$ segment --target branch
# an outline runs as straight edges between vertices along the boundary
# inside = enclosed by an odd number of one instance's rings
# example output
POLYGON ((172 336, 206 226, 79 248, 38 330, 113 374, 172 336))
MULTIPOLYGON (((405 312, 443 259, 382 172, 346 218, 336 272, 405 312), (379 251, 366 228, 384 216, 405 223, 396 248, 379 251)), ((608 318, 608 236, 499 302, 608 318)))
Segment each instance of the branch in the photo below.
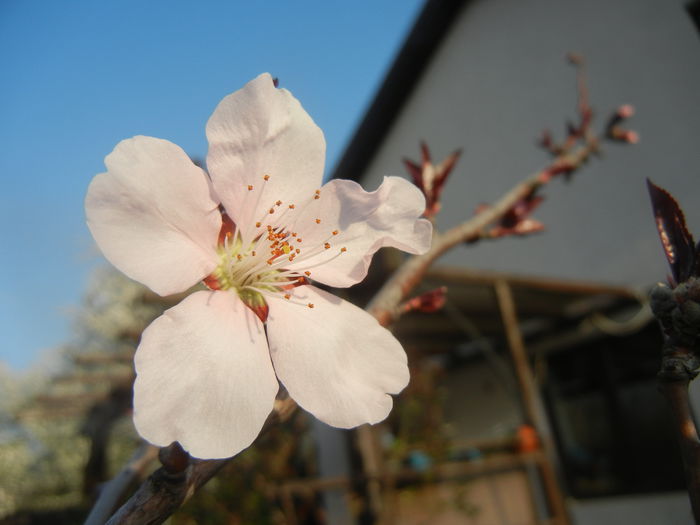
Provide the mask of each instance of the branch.
POLYGON ((127 487, 136 479, 142 475, 148 466, 157 456, 158 447, 143 444, 132 457, 122 471, 109 482, 104 485, 100 493, 98 500, 85 521, 85 525, 103 525, 121 498, 127 487))
MULTIPOLYGON (((659 376, 659 389, 666 398, 671 411, 684 465, 688 492, 694 517, 695 523, 700 525, 700 442, 691 409, 688 388, 691 377, 687 372, 686 366, 678 366, 678 359, 685 361, 685 357, 679 359, 679 354, 687 354, 684 348, 675 348, 670 351, 666 352, 662 360, 662 367, 659 376)), ((695 359, 690 354, 689 359, 695 359)))
POLYGON ((504 216, 519 202, 547 183, 556 175, 565 172, 571 173, 586 162, 590 156, 598 151, 599 140, 593 137, 571 152, 563 152, 553 160, 551 164, 544 169, 530 176, 516 185, 492 206, 486 208, 471 219, 441 234, 435 233, 433 237, 433 244, 427 253, 408 259, 392 276, 384 285, 367 306, 367 310, 385 327, 391 324, 401 315, 397 307, 422 279, 433 262, 452 248, 460 244, 481 239, 486 227, 498 221, 504 216))
POLYGON ((687 227, 683 211, 671 194, 647 179, 647 183, 658 233, 672 272, 668 286, 660 282, 651 290, 650 303, 654 314, 659 322, 664 338, 661 369, 658 375, 659 389, 666 398, 672 413, 675 430, 680 447, 686 476, 687 487, 696 524, 700 525, 700 443, 690 404, 688 390, 689 383, 697 376, 700 369, 700 265, 700 245, 696 245, 692 235, 687 227))
MULTIPOLYGON (((200 488, 234 458, 215 460, 199 460, 191 458, 176 442, 159 450, 159 458, 163 466, 151 474, 147 479, 120 509, 107 522, 106 520, 129 483, 115 483, 124 471, 110 483, 111 491, 103 491, 84 525, 94 525, 106 523, 108 525, 154 525, 161 524, 181 506, 200 488)), ((263 427, 261 433, 274 424, 287 419, 296 410, 296 403, 290 398, 275 401, 275 408, 263 427)))
MULTIPOLYGON (((161 524, 171 515, 193 494, 229 462, 230 458, 221 460, 195 461, 183 470, 172 471, 168 466, 164 466, 154 472, 129 500, 107 521, 106 525, 152 525, 161 524)), ((163 457, 162 451, 173 452, 173 446, 161 449, 161 458, 163 457)))
POLYGON ((661 369, 658 375, 659 389, 666 398, 672 415, 676 435, 679 443, 686 476, 687 487, 696 524, 700 525, 700 441, 690 405, 688 389, 689 383, 697 376, 700 363, 697 354, 697 343, 700 332, 700 305, 696 302, 700 294, 700 280, 693 276, 672 289, 660 283, 651 291, 651 307, 663 331, 664 341, 661 369))

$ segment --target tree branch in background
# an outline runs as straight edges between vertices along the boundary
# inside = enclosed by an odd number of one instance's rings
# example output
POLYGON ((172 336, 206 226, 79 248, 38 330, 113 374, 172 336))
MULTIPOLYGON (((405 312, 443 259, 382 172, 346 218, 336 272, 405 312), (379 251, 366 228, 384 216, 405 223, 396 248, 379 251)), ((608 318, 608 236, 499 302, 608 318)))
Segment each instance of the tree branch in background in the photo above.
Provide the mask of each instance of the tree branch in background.
POLYGON ((431 249, 425 254, 411 258, 395 272, 366 308, 385 326, 392 324, 401 312, 397 306, 406 299, 411 290, 418 284, 434 261, 449 250, 463 243, 474 243, 480 240, 498 238, 508 235, 533 233, 542 229, 540 223, 529 218, 529 213, 540 204, 542 198, 539 194, 541 188, 560 175, 570 177, 594 155, 598 153, 601 142, 605 139, 620 142, 633 143, 638 140, 638 134, 622 129, 622 122, 634 113, 629 105, 621 106, 609 119, 603 131, 597 135, 591 129, 593 109, 589 106, 582 59, 572 54, 569 59, 577 69, 579 99, 578 104, 578 125, 569 124, 566 139, 560 143, 555 143, 550 132, 545 132, 540 144, 553 155, 552 161, 544 168, 517 184, 493 205, 482 205, 473 218, 441 234, 435 232, 431 249))

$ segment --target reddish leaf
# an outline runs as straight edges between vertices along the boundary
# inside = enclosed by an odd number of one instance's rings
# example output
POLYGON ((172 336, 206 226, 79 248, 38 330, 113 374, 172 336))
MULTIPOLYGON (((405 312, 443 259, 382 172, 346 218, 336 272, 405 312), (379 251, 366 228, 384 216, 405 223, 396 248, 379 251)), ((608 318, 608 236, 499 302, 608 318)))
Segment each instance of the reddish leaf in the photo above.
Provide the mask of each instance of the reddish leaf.
POLYGON ((683 282, 693 275, 697 275, 696 260, 696 249, 693 238, 687 228, 683 212, 677 202, 668 192, 647 179, 647 185, 650 196, 657 229, 668 261, 672 271, 673 277, 677 283, 683 282))
POLYGON ((434 182, 434 189, 435 199, 439 202, 444 185, 460 157, 463 150, 458 149, 451 154, 436 167, 436 178, 434 182))
POLYGON ((403 161, 405 166, 407 170, 411 176, 413 181, 416 186, 422 189, 423 185, 422 167, 418 165, 412 161, 408 159, 404 158, 403 161))
POLYGON ((443 286, 424 293, 421 295, 410 299, 400 306, 403 312, 407 312, 415 310, 426 313, 431 313, 441 310, 445 304, 446 300, 447 287, 443 286))
POLYGON ((425 142, 421 142, 421 163, 419 164, 404 157, 403 162, 415 185, 421 190, 425 197, 426 201, 426 209, 424 213, 424 217, 434 217, 440 210, 440 197, 446 181, 453 169, 462 151, 460 150, 455 151, 442 162, 436 166, 432 164, 429 148, 425 142))

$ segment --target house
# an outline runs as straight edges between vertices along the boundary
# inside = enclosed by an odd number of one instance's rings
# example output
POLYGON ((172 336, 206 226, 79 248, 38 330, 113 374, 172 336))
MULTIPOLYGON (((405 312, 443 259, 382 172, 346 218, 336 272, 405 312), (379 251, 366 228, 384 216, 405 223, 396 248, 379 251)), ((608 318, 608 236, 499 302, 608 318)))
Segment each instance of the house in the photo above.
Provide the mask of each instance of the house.
MULTIPOLYGON (((385 174, 403 174, 401 158, 416 158, 421 139, 430 145, 436 162, 460 146, 465 151, 446 191, 437 225, 442 230, 466 220, 480 203, 494 201, 509 188, 548 162, 547 154, 534 145, 542 129, 561 130, 565 116, 575 115, 575 78, 563 59, 570 50, 585 56, 590 96, 601 129, 607 114, 626 102, 639 109, 632 123, 643 139, 632 148, 605 144, 605 159, 594 159, 567 184, 557 181, 546 188, 546 200, 534 215, 548 227, 544 234, 461 247, 444 256, 428 279, 436 285, 448 284, 453 290, 452 308, 431 319, 405 318, 395 329, 406 346, 431 357, 445 371, 439 380, 448 392, 443 414, 455 440, 464 440, 463 454, 483 455, 485 450, 513 451, 519 444, 501 442, 531 416, 513 400, 531 387, 534 410, 540 412, 541 461, 505 466, 503 456, 484 457, 495 465, 461 463, 462 473, 429 467, 434 484, 415 489, 408 477, 387 476, 377 457, 391 449, 392 423, 367 438, 361 430, 354 444, 362 453, 360 472, 365 477, 368 500, 387 498, 387 489, 411 488, 413 500, 398 501, 393 511, 395 523, 574 523, 578 525, 690 523, 691 517, 677 452, 664 422, 665 408, 654 387, 661 337, 644 307, 643 289, 664 278, 667 270, 653 224, 644 181, 647 176, 679 196, 690 225, 700 225, 700 186, 694 173, 700 163, 697 140, 700 135, 700 83, 697 3, 632 0, 576 2, 572 0, 484 1, 428 1, 332 176, 357 180, 372 190, 385 174), (453 497, 465 487, 454 485, 445 492, 439 482, 481 478, 471 486, 483 508, 437 519, 435 513, 422 515, 431 501, 453 497), (504 357, 510 364, 514 347, 521 346, 530 369, 514 374, 531 384, 518 387, 499 377, 504 357), (505 286, 514 306, 515 337, 502 303, 496 300, 498 286, 505 286), (553 469, 556 486, 547 481, 546 467, 553 469), (465 334, 464 319, 474 332, 465 334), (520 477, 502 476, 516 470, 520 477)), ((353 462, 338 456, 338 433, 321 428, 321 469, 326 476, 347 476, 353 462)), ((342 523, 349 511, 337 492, 325 492, 332 523, 342 523)), ((418 451, 401 464, 419 471, 425 463, 418 451)))

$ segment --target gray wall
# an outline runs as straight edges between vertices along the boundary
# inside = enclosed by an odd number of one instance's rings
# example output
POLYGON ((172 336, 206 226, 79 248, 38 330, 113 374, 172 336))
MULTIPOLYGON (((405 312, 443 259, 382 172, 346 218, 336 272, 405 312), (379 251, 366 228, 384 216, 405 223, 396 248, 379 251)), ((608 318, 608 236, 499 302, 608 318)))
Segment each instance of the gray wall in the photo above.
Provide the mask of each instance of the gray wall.
POLYGON ((546 164, 548 156, 534 145, 541 130, 547 126, 561 137, 565 118, 575 116, 575 71, 563 60, 567 51, 576 51, 588 58, 591 101, 598 114, 597 125, 619 104, 631 102, 638 110, 630 124, 642 135, 637 146, 606 145, 604 159, 596 159, 577 175, 571 185, 557 180, 546 189, 547 200, 534 216, 546 223, 547 231, 534 237, 493 242, 453 251, 440 262, 510 272, 646 286, 665 277, 667 270, 652 221, 644 180, 647 176, 677 195, 690 223, 700 236, 700 106, 700 38, 681 1, 655 0, 488 0, 476 0, 465 8, 364 176, 363 185, 373 189, 384 174, 404 174, 401 157, 419 159, 418 141, 427 139, 437 160, 459 146, 465 151, 448 188, 439 225, 443 229, 463 220, 479 203, 495 201, 509 186, 546 164))

